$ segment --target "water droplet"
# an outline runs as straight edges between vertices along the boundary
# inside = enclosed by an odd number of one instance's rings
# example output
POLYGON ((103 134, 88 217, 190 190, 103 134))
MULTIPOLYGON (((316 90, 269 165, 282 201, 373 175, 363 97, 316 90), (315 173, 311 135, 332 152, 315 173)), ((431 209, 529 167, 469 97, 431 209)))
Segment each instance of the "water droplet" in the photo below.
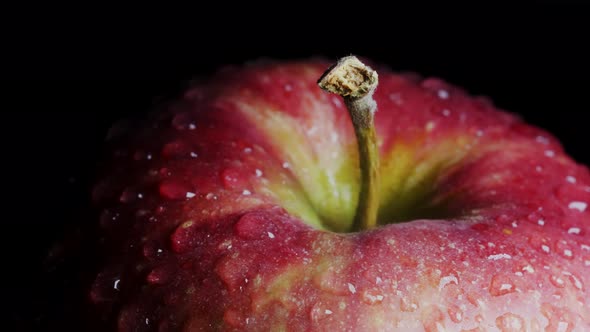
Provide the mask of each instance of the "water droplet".
POLYGON ((577 181, 575 177, 573 176, 568 175, 567 177, 566 175, 566 181, 569 183, 575 184, 577 181))
POLYGON ((312 321, 317 322, 326 318, 332 315, 333 313, 332 309, 326 308, 324 304, 320 302, 314 304, 310 310, 310 316, 312 320, 312 321))
POLYGON ((249 190, 245 189, 242 191, 242 195, 247 196, 251 195, 251 192, 249 190))
POLYGON ((147 216, 148 214, 149 216, 150 211, 145 209, 138 209, 135 214, 135 217, 138 218, 142 218, 147 216))
POLYGON ((198 156, 198 154, 194 152, 193 153, 191 150, 190 155, 192 158, 197 158, 198 156))
POLYGON ((230 308, 225 311, 223 317, 224 322, 225 322, 230 326, 238 329, 242 328, 246 318, 244 316, 239 310, 230 308))
POLYGON ((416 301, 407 297, 402 297, 400 301, 400 310, 404 312, 412 312, 416 311, 419 307, 419 302, 416 301))
POLYGON ((204 241, 203 236, 200 236, 199 232, 201 231, 191 219, 179 225, 175 230, 170 238, 171 246, 174 251, 179 253, 183 253, 193 248, 199 241, 204 241))
POLYGON ((546 317, 549 322, 549 324, 545 327, 545 331, 570 332, 574 330, 575 325, 573 322, 574 318, 572 317, 574 316, 568 309, 564 308, 560 308, 552 305, 548 303, 543 303, 541 306, 541 310, 542 314, 546 317))
POLYGON ((569 245, 567 241, 563 240, 556 241, 555 250, 566 259, 573 259, 574 255, 570 245, 569 245))
POLYGON ((138 199, 138 193, 136 193, 136 191, 131 188, 126 188, 121 194, 119 200, 120 202, 124 203, 128 203, 133 202, 137 197, 138 199))
POLYGON ((103 210, 100 216, 99 220, 101 227, 105 228, 109 228, 117 224, 119 220, 120 214, 111 210, 107 209, 103 210))
POLYGON ((439 282, 438 289, 441 290, 446 286, 452 283, 458 285, 458 281, 457 277, 453 275, 449 275, 449 276, 442 277, 439 282))
POLYGON ((151 241, 146 241, 142 249, 144 257, 150 260, 156 259, 156 258, 160 257, 163 253, 163 249, 161 249, 161 247, 156 241, 150 240, 151 241))
POLYGON ((380 303, 384 300, 384 296, 380 293, 373 291, 363 291, 362 294, 362 301, 367 304, 372 305, 380 303))
POLYGON ((506 313, 496 318, 496 326, 503 332, 525 332, 526 330, 524 319, 518 315, 511 313, 506 313))
POLYGON ((568 229, 568 234, 576 234, 576 235, 580 234, 581 230, 579 227, 572 227, 568 229))
POLYGON ((268 237, 272 239, 276 238, 275 237, 275 235, 271 232, 267 232, 268 237))
POLYGON ((165 180, 160 183, 159 190, 160 195, 165 198, 171 200, 177 200, 194 197, 195 194, 193 193, 191 188, 185 183, 174 180, 165 180))
POLYGON ((237 170, 229 168, 222 171, 221 176, 223 184, 226 189, 233 189, 242 186, 240 179, 240 174, 237 170))
POLYGON ((535 140, 539 143, 540 143, 544 145, 548 145, 549 143, 549 139, 543 136, 537 136, 535 140))
POLYGON ((151 284, 156 284, 160 285, 169 282, 172 276, 172 272, 170 268, 164 267, 159 267, 154 269, 147 275, 146 280, 151 284))
POLYGON ((255 171, 256 177, 260 177, 264 174, 263 173, 260 169, 256 169, 255 171))
POLYGON ((579 212, 583 212, 585 211, 587 207, 587 203, 586 202, 578 201, 573 201, 568 204, 568 208, 574 210, 578 210, 579 212))
POLYGON ((503 253, 499 254, 497 254, 491 255, 486 258, 489 260, 497 260, 510 259, 512 258, 511 255, 503 253))
POLYGON ((552 250, 550 243, 546 238, 532 235, 529 239, 529 244, 535 249, 547 254, 551 252, 552 250))
POLYGON ((569 277, 570 281, 575 288, 582 291, 585 291, 584 284, 580 278, 576 275, 572 273, 567 272, 563 272, 563 274, 569 277))
POLYGON ((145 152, 141 150, 136 150, 133 155, 133 159, 137 161, 143 160, 146 156, 145 152))
POLYGON ((431 332, 440 331, 448 331, 444 324, 445 318, 443 312, 435 305, 430 305, 424 309, 422 317, 423 319, 423 326, 425 331, 433 331, 431 332))
POLYGON ((284 162, 282 165, 283 168, 288 169, 290 166, 291 165, 287 162, 284 162))
POLYGON ((244 148, 243 152, 247 154, 250 154, 252 152, 252 148, 248 147, 244 148))
POLYGON ((210 192, 211 193, 206 193, 208 194, 204 197, 208 200, 216 200, 219 198, 216 195, 210 192))
POLYGON ((545 152, 544 150, 544 154, 546 157, 553 158, 555 156, 555 152, 552 150, 546 150, 545 152))
POLYGON ((388 95, 389 99, 397 105, 402 105, 404 101, 400 93, 392 93, 388 95))
POLYGON ((171 176, 172 174, 170 170, 168 168, 164 167, 159 170, 159 172, 160 176, 164 177, 171 176))
POLYGON ((505 295, 511 293, 515 291, 515 287, 512 280, 510 276, 504 275, 499 274, 494 276, 493 276, 490 284, 489 291, 492 296, 500 296, 505 295))
POLYGON ((436 127, 436 123, 432 121, 428 121, 425 125, 425 130, 428 132, 432 131, 436 127))
POLYGON ((121 288, 121 280, 118 272, 112 270, 108 271, 104 271, 98 274, 91 288, 90 293, 90 297, 93 302, 96 303, 108 301, 112 301, 116 299, 121 288))
POLYGON ((449 92, 444 89, 439 89, 437 92, 437 96, 441 99, 448 99, 449 97, 449 92))
POLYGON ((258 213, 252 212, 243 215, 234 226, 237 234, 240 238, 247 239, 252 239, 261 238, 263 233, 267 237, 267 231, 263 230, 264 221, 264 217, 258 213))
POLYGON ((565 282, 562 278, 558 276, 553 275, 550 277, 550 281, 555 287, 560 288, 566 287, 565 286, 565 282))
POLYGON ((174 116, 172 120, 172 125, 175 129, 180 130, 190 129, 191 125, 192 125, 194 130, 195 126, 193 120, 193 116, 188 112, 182 112, 184 113, 179 113, 174 116))
POLYGON ((355 294, 356 293, 356 289, 354 285, 350 283, 347 283, 348 289, 352 294, 355 294))
POLYGON ((232 242, 229 238, 218 245, 218 249, 223 250, 229 250, 233 247, 232 242))
POLYGON ((189 155, 190 150, 189 148, 184 142, 180 141, 174 141, 164 145, 162 149, 162 156, 166 158, 184 157, 188 155, 189 155))
POLYGON ((450 319, 455 323, 459 323, 462 321, 463 317, 463 311, 458 307, 454 305, 450 305, 448 308, 447 312, 449 316, 450 319))

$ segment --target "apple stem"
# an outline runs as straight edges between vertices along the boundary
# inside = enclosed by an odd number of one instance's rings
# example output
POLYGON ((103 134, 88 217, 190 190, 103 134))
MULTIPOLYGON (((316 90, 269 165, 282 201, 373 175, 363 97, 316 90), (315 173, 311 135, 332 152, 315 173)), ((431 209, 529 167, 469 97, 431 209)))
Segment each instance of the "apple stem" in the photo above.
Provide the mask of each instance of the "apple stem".
POLYGON ((373 98, 373 94, 378 84, 378 76, 376 72, 353 56, 349 56, 341 59, 326 71, 318 81, 318 85, 326 91, 340 95, 343 99, 350 115, 357 139, 361 177, 361 188, 357 207, 351 231, 358 231, 375 227, 377 223, 377 216, 379 204, 379 158, 374 121, 374 115, 377 105, 373 98))

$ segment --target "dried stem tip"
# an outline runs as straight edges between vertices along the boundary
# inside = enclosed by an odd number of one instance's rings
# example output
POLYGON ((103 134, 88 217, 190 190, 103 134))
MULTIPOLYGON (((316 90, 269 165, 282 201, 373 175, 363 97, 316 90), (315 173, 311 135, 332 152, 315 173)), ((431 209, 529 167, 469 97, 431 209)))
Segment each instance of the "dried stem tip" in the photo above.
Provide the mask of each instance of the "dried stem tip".
POLYGON ((354 56, 348 56, 341 59, 323 74, 318 81, 318 85, 323 89, 329 92, 337 94, 345 98, 352 99, 358 99, 372 93, 378 84, 378 76, 376 72, 361 62, 354 56))

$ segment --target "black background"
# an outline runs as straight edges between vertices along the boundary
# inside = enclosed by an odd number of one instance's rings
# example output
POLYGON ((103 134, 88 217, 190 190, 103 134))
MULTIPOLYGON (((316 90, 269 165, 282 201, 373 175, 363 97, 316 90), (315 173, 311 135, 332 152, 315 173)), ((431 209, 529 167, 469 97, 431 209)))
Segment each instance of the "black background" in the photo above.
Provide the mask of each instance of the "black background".
POLYGON ((64 306, 60 288, 47 289, 47 284, 68 285, 62 275, 44 275, 41 262, 51 243, 62 237, 64 230, 77 223, 88 199, 88 188, 106 131, 112 122, 127 115, 144 113, 155 99, 172 94, 189 78, 211 73, 221 64, 237 64, 257 58, 299 59, 317 55, 332 58, 352 54, 364 56, 389 65, 395 70, 411 70, 426 76, 437 76, 464 87, 470 92, 490 96, 499 107, 519 114, 526 120, 549 130, 560 139, 568 152, 581 163, 590 164, 587 114, 589 110, 590 80, 588 41, 590 28, 587 6, 573 3, 538 2, 520 6, 454 7, 426 5, 410 10, 395 4, 381 7, 364 4, 362 9, 341 6, 340 11, 301 3, 297 5, 284 3, 253 8, 222 3, 221 9, 193 8, 180 13, 156 8, 147 15, 142 8, 122 9, 91 8, 69 13, 65 7, 58 17, 40 9, 33 14, 24 8, 24 16, 8 23, 4 29, 2 70, 6 88, 2 110, 3 182, 7 183, 2 210, 4 301, 7 306, 8 322, 21 330, 40 328, 47 322, 67 319, 69 307, 64 306))

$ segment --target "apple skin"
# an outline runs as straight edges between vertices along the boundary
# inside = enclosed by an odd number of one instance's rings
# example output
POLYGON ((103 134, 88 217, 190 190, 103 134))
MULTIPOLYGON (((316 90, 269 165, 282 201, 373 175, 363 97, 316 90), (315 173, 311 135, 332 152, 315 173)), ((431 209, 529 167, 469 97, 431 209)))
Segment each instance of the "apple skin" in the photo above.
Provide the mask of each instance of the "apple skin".
POLYGON ((209 79, 193 85, 183 95, 154 111, 142 122, 114 127, 109 134, 109 153, 92 194, 95 205, 101 211, 96 279, 88 290, 91 309, 110 328, 121 331, 489 331, 590 331, 590 221, 586 204, 590 202, 590 174, 587 167, 572 160, 550 133, 527 124, 514 115, 496 108, 486 98, 474 97, 444 81, 397 73, 373 64, 381 80, 374 97, 378 105, 375 121, 379 142, 382 182, 378 228, 349 234, 359 189, 356 142, 352 125, 340 98, 321 90, 315 83, 330 63, 320 60, 284 62, 258 62, 223 69, 209 79))

